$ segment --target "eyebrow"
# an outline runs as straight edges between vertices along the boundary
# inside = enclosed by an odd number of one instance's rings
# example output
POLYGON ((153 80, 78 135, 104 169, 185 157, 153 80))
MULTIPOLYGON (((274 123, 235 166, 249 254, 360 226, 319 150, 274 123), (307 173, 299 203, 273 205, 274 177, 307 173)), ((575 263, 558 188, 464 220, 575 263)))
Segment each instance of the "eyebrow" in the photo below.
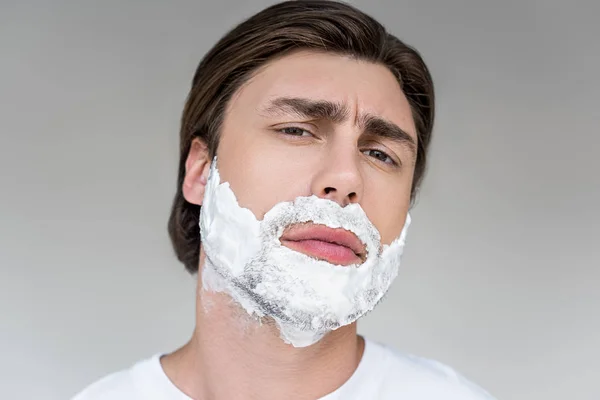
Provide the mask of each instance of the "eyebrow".
MULTIPOLYGON (((333 102, 324 100, 317 100, 294 97, 279 97, 270 101, 267 107, 263 109, 262 114, 279 116, 288 114, 292 114, 304 118, 327 120, 336 123, 341 123, 347 120, 349 116, 349 109, 346 104, 333 102)), ((417 144, 411 135, 397 125, 380 117, 370 114, 361 114, 358 119, 358 124, 361 129, 376 137, 389 139, 404 146, 416 157, 417 148, 417 144)))

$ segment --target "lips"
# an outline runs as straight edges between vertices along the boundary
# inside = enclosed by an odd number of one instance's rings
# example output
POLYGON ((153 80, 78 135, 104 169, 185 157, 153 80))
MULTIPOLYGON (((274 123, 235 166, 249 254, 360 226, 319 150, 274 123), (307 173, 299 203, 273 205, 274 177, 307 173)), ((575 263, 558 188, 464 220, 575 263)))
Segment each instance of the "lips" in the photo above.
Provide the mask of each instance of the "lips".
POLYGON ((324 260, 334 264, 343 265, 358 264, 363 262, 366 256, 365 245, 360 241, 356 235, 349 231, 341 228, 334 229, 323 225, 319 225, 312 223, 304 223, 290 226, 284 232, 280 239, 281 243, 287 247, 318 259, 324 260))

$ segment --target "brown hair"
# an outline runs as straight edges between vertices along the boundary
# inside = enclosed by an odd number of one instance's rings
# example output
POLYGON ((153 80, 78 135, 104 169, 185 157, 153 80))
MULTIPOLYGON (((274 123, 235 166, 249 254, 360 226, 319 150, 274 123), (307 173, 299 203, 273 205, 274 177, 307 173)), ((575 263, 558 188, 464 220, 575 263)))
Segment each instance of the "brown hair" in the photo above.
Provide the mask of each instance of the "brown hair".
POLYGON ((185 162, 193 139, 197 136, 207 143, 211 158, 216 154, 219 129, 224 117, 226 106, 233 93, 260 67, 277 57, 302 49, 331 52, 387 66, 396 76, 411 107, 418 137, 417 157, 411 196, 412 201, 425 171, 427 149, 429 145, 434 119, 434 96, 432 79, 426 66, 418 52, 387 32, 383 26, 371 17, 350 5, 338 1, 316 0, 284 1, 267 8, 246 20, 225 35, 202 59, 195 73, 182 116, 180 136, 180 159, 176 192, 168 225, 169 234, 177 256, 191 274, 198 271, 200 239, 199 223, 200 206, 186 202, 182 192, 182 185, 185 174, 185 162))

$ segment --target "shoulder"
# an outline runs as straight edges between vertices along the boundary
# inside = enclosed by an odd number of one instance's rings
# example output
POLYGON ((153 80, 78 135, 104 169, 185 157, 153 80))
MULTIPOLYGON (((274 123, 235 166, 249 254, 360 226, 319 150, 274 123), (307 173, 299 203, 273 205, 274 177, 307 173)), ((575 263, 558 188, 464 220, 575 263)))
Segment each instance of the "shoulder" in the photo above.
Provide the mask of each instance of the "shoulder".
POLYGON ((440 362, 433 360, 398 351, 382 344, 370 341, 369 343, 379 355, 381 361, 385 368, 382 372, 381 391, 381 398, 397 398, 399 393, 408 398, 414 399, 449 400, 495 400, 491 395, 452 368, 440 362))
POLYGON ((135 388, 130 370, 123 370, 106 376, 91 384, 75 396, 72 400, 95 400, 114 399, 116 400, 134 398, 135 388))
POLYGON ((139 390, 140 386, 139 382, 148 371, 157 356, 141 361, 126 369, 107 375, 88 386, 72 398, 72 400, 131 400, 140 398, 140 394, 139 390))

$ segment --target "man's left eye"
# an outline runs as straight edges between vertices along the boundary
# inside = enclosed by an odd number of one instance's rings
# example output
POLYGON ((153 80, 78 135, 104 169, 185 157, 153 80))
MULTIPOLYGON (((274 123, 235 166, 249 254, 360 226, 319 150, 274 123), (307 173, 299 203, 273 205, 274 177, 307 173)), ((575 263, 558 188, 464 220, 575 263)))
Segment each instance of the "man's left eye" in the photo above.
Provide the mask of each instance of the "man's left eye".
POLYGON ((387 154, 385 152, 378 150, 371 149, 369 150, 364 150, 363 153, 369 156, 376 158, 376 159, 385 163, 391 164, 395 164, 394 160, 387 154))

